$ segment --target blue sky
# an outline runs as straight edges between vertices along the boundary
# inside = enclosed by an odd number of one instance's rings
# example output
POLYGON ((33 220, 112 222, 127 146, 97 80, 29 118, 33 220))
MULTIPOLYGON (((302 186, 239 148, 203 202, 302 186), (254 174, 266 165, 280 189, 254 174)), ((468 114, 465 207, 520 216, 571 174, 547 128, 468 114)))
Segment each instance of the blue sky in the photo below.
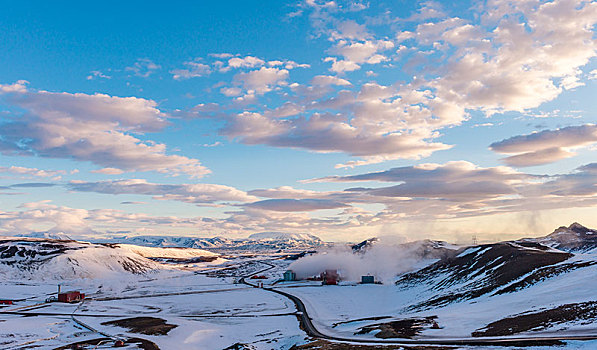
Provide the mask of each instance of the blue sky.
POLYGON ((525 235, 539 235, 573 221, 596 226, 597 140, 595 93, 597 85, 596 39, 597 3, 588 1, 501 1, 443 2, 437 1, 351 2, 310 0, 302 2, 167 2, 86 3, 33 1, 4 4, 0 16, 0 221, 0 234, 9 235, 38 231, 63 232, 77 238, 119 234, 161 234, 241 237, 255 232, 272 231, 311 233, 330 240, 356 240, 375 235, 398 235, 410 239, 429 237, 464 243, 473 234, 487 241, 525 235))

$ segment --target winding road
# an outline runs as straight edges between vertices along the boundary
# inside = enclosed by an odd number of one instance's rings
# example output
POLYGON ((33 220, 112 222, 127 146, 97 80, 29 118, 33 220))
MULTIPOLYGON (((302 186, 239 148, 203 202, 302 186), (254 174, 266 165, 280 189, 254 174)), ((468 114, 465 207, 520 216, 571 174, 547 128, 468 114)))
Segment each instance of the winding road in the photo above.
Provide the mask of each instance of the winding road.
MULTIPOLYGON (((333 341, 351 342, 373 344, 400 345, 454 345, 465 346, 463 345, 478 346, 498 345, 505 346, 524 346, 556 344, 561 341, 578 341, 597 340, 597 334, 593 335, 532 336, 508 337, 478 338, 432 339, 401 339, 397 340, 383 339, 368 339, 343 337, 325 334, 321 332, 314 326, 306 308, 303 302, 299 297, 271 287, 264 287, 261 289, 281 295, 291 300, 296 306, 298 318, 303 330, 310 336, 314 338, 333 341)), ((276 266, 267 262, 261 261, 259 262, 270 266, 267 268, 250 274, 242 278, 238 281, 258 289, 258 285, 246 281, 246 278, 268 271, 276 267, 276 266)))

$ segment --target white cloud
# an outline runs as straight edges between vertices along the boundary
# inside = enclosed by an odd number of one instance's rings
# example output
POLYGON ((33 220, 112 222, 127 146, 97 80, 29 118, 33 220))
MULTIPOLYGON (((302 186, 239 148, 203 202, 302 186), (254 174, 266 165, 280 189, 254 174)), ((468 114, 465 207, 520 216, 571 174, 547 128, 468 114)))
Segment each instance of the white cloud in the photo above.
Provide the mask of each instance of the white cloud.
POLYGON ((27 91, 27 86, 29 82, 25 80, 19 80, 15 83, 11 84, 0 84, 0 92, 5 93, 23 93, 27 91))
POLYGON ((262 94, 271 91, 272 87, 285 84, 289 74, 288 70, 284 69, 262 67, 261 69, 252 71, 245 73, 239 73, 234 76, 235 80, 242 83, 245 89, 250 91, 254 91, 259 94, 262 94))
POLYGON ((243 58, 239 57, 234 57, 229 59, 228 62, 228 66, 232 68, 251 68, 263 66, 265 63, 265 61, 259 58, 252 56, 247 56, 243 58))
POLYGON ((210 53, 209 56, 221 59, 230 58, 235 56, 229 53, 210 53))
POLYGON ((283 65, 285 69, 289 70, 297 68, 308 68, 312 67, 308 64, 303 64, 295 62, 290 60, 287 60, 283 62, 283 65))
MULTIPOLYGON (((327 100, 312 101, 326 94, 316 94, 308 88, 300 86, 293 89, 313 99, 305 101, 306 110, 313 109, 320 113, 311 121, 310 115, 282 122, 253 119, 268 128, 287 129, 283 133, 260 139, 238 133, 234 135, 247 142, 324 151, 340 151, 364 157, 339 166, 356 166, 393 159, 427 156, 434 150, 447 149, 446 145, 430 145, 426 152, 423 145, 438 137, 442 129, 460 124, 467 119, 470 111, 480 111, 488 115, 509 111, 526 112, 556 98, 566 89, 572 89, 581 85, 582 67, 597 54, 593 28, 597 21, 597 2, 552 1, 547 3, 535 2, 509 2, 489 3, 483 9, 486 13, 480 23, 471 23, 459 17, 445 18, 435 4, 427 3, 421 12, 425 18, 443 18, 420 24, 413 33, 400 34, 401 40, 410 39, 404 49, 418 52, 402 67, 418 73, 408 83, 384 87, 374 83, 363 85, 357 94, 343 90, 327 100), (318 142, 309 142, 310 136, 315 140, 317 132, 321 132, 318 142), (379 152, 371 151, 375 142, 379 142, 379 152), (354 145, 365 151, 358 152, 350 146, 348 140, 354 145), (440 54, 444 63, 433 61, 440 54), (324 119, 326 128, 318 128, 324 119), (335 136, 352 134, 352 137, 331 137, 335 136), (366 93, 373 90, 380 95, 366 93)), ((328 57, 323 60, 332 63, 331 71, 342 73, 358 70, 364 64, 381 62, 388 58, 383 51, 394 47, 394 43, 388 40, 371 38, 361 41, 330 38, 334 43, 330 51, 341 57, 328 57)), ((326 25, 339 23, 332 17, 319 17, 326 25)), ((560 150, 557 157, 564 157, 570 154, 560 150)), ((253 124, 247 132, 259 129, 259 125, 253 124)))
POLYGON ((297 115, 304 111, 303 106, 290 102, 286 102, 286 103, 272 110, 264 111, 263 115, 268 118, 283 118, 297 115))
POLYGON ((64 233, 77 237, 92 237, 110 230, 121 232, 123 229, 140 234, 147 233, 162 233, 166 230, 171 231, 179 227, 196 230, 204 230, 204 232, 213 232, 212 220, 200 217, 189 218, 168 216, 168 217, 151 216, 143 213, 128 213, 111 209, 97 209, 87 210, 55 205, 48 201, 42 201, 23 204, 20 211, 4 212, 0 210, 0 231, 7 235, 36 231, 44 231, 56 233, 64 233))
POLYGON ((223 144, 219 141, 215 141, 217 142, 214 142, 210 144, 204 144, 201 146, 206 147, 217 147, 222 145, 223 144))
POLYGON ((242 93, 242 89, 241 89, 237 87, 224 87, 220 89, 220 92, 224 95, 229 97, 240 96, 242 93))
MULTIPOLYGON (((233 69, 243 69, 250 68, 262 67, 266 65, 266 61, 260 58, 253 56, 248 56, 242 57, 232 55, 218 58, 229 58, 224 61, 218 61, 214 62, 214 66, 222 73, 225 73, 233 69)), ((271 61, 267 63, 271 66, 275 66, 277 62, 280 62, 281 65, 282 61, 271 61)))
POLYGON ((292 187, 288 186, 280 186, 282 187, 267 189, 258 189, 250 191, 249 192, 250 195, 261 197, 279 199, 289 198, 298 199, 306 199, 325 198, 325 196, 329 196, 332 192, 323 192, 310 190, 296 189, 292 187))
POLYGON ((575 156, 577 154, 562 148, 552 147, 524 153, 502 158, 501 161, 510 166, 517 167, 525 167, 542 165, 552 163, 557 161, 575 156))
POLYGON ((104 174, 109 175, 118 175, 124 173, 124 171, 120 169, 114 168, 101 168, 103 169, 93 170, 90 172, 93 173, 104 174))
POLYGON ((91 74, 87 76, 86 80, 91 80, 99 78, 106 79, 111 79, 112 77, 105 74, 100 71, 95 70, 90 72, 91 74))
POLYGON ((419 21, 431 19, 438 18, 446 17, 446 15, 442 8, 441 4, 435 1, 424 1, 418 11, 405 20, 410 21, 419 21))
POLYGON ((304 181, 309 182, 368 182, 396 183, 390 186, 347 188, 341 196, 336 193, 330 193, 316 198, 342 201, 346 203, 383 203, 386 207, 368 219, 369 224, 379 224, 411 218, 439 218, 443 219, 484 216, 494 214, 512 212, 519 213, 523 211, 577 207, 589 207, 597 205, 596 192, 597 164, 590 164, 579 168, 572 173, 552 176, 525 174, 506 167, 496 167, 484 168, 465 161, 454 161, 443 164, 425 164, 395 168, 385 171, 346 176, 334 176, 304 181), (574 200, 570 201, 570 196, 575 196, 574 200))
POLYGON ((195 61, 187 61, 189 62, 184 62, 184 66, 187 68, 171 70, 170 73, 173 74, 173 79, 180 80, 192 78, 205 76, 210 74, 211 70, 209 66, 205 64, 195 61))
POLYGON ((348 207, 348 205, 340 202, 324 199, 269 199, 247 204, 246 206, 265 210, 283 212, 299 212, 312 211, 326 209, 335 209, 348 207))
POLYGON ((334 57, 328 57, 323 60, 326 62, 333 62, 331 67, 330 70, 331 71, 338 73, 349 72, 357 70, 361 68, 361 66, 351 61, 343 60, 338 60, 334 57))
POLYGON ((71 190, 123 195, 128 194, 147 195, 159 200, 167 199, 207 205, 224 201, 237 202, 240 209, 226 212, 228 216, 223 218, 152 216, 142 213, 130 213, 109 209, 78 209, 58 206, 46 201, 23 204, 18 211, 6 212, 0 211, 0 232, 8 234, 37 231, 64 232, 68 234, 97 234, 110 230, 126 230, 137 233, 150 232, 160 233, 191 229, 203 235, 210 235, 216 232, 246 236, 251 233, 266 231, 309 232, 326 236, 332 232, 354 232, 365 228, 374 232, 398 221, 402 224, 411 220, 459 219, 509 213, 555 209, 593 207, 597 204, 597 163, 587 164, 569 173, 549 176, 526 174, 507 167, 480 167, 464 160, 440 164, 425 164, 395 168, 385 171, 346 176, 335 176, 312 180, 344 183, 357 182, 369 184, 373 182, 383 183, 381 187, 354 187, 339 191, 322 192, 285 187, 255 190, 248 193, 226 186, 205 184, 170 185, 150 183, 144 180, 125 180, 90 182, 70 182, 71 190), (337 215, 322 217, 309 215, 310 211, 340 209, 337 215), (358 205, 366 205, 370 208, 380 204, 382 209, 365 210, 358 205), (256 196, 272 199, 256 200, 256 196))
POLYGON ((352 85, 349 81, 344 79, 333 76, 321 75, 317 75, 311 79, 311 85, 323 86, 334 85, 345 86, 352 85))
MULTIPOLYGON (((372 82, 361 85, 359 91, 342 90, 337 92, 324 88, 332 84, 350 87, 349 80, 318 75, 311 79, 311 86, 296 84, 288 86, 303 100, 293 100, 289 113, 274 113, 279 107, 227 116, 223 134, 249 144, 264 144, 277 147, 295 147, 322 152, 343 152, 362 158, 337 165, 349 167, 403 158, 417 159, 451 146, 436 142, 442 129, 460 124, 467 119, 470 111, 482 111, 488 116, 498 112, 513 111, 525 112, 557 97, 564 90, 580 85, 581 68, 596 52, 591 28, 597 20, 594 3, 572 6, 557 2, 527 6, 512 4, 501 17, 494 17, 491 26, 483 22, 474 24, 456 17, 422 23, 412 32, 401 34, 401 39, 411 38, 404 50, 416 49, 412 64, 424 70, 409 82, 385 86, 372 82), (436 54, 443 54, 444 64, 428 61, 436 54)), ((328 57, 323 60, 332 63, 331 71, 344 73, 360 69, 361 65, 382 63, 389 58, 384 52, 395 47, 394 42, 386 39, 376 39, 363 26, 353 22, 336 21, 332 18, 321 18, 325 27, 331 23, 335 31, 328 32, 333 46, 329 51, 339 57, 328 57)), ((262 93, 287 84, 287 73, 263 67, 252 72, 236 74, 235 79, 247 91, 241 100, 256 103, 262 93)), ((420 13, 427 18, 434 18, 440 14, 437 4, 425 3, 420 13)), ((487 11, 504 11, 490 4, 487 11)), ((321 11, 325 7, 314 4, 309 5, 321 11)), ((280 62, 269 61, 272 66, 280 67, 280 62)))
POLYGON ((356 40, 365 40, 370 38, 371 34, 367 30, 365 26, 360 24, 353 20, 347 20, 340 22, 337 26, 337 30, 332 31, 330 35, 332 39, 337 40, 345 39, 356 40))
POLYGON ((439 143, 430 143, 422 140, 433 136, 419 134, 414 131, 409 134, 386 134, 380 133, 364 134, 359 129, 352 126, 340 116, 325 114, 314 114, 307 118, 299 118, 287 120, 272 120, 260 114, 247 112, 229 117, 227 126, 220 132, 232 138, 237 138, 244 143, 251 144, 265 144, 278 147, 299 147, 320 152, 332 152, 343 151, 355 156, 386 156, 390 159, 395 158, 409 158, 414 159, 429 155, 434 151, 450 148, 449 146, 439 143))
POLYGON ((540 165, 550 163, 577 155, 572 150, 592 145, 597 143, 597 125, 593 124, 586 124, 578 126, 572 126, 554 130, 545 130, 525 135, 516 136, 497 142, 491 144, 489 148, 496 152, 506 154, 516 154, 502 159, 506 164, 519 167, 540 165))
POLYGON ((68 173, 64 170, 43 170, 35 168, 31 168, 15 166, 3 167, 0 166, 0 172, 4 173, 8 173, 25 176, 44 177, 59 177, 68 173))
POLYGON ((161 68, 161 66, 155 63, 147 58, 139 58, 133 65, 125 68, 126 71, 130 71, 134 73, 134 75, 145 78, 149 77, 151 75, 161 68))
POLYGON ((555 1, 546 3, 509 2, 509 9, 490 7, 486 13, 496 21, 495 30, 481 33, 482 27, 472 27, 458 19, 452 19, 441 22, 446 27, 436 31, 419 29, 418 40, 422 43, 444 39, 457 28, 467 28, 461 39, 452 43, 459 50, 450 59, 450 63, 439 70, 440 76, 429 83, 437 97, 451 100, 466 108, 481 110, 489 114, 499 111, 524 111, 537 106, 558 96, 564 88, 570 89, 578 85, 579 68, 587 63, 596 53, 592 29, 597 20, 597 4, 568 1, 555 1), (511 11, 508 17, 503 11, 511 11), (494 11, 500 14, 493 16, 494 11))
MULTIPOLYGON (((431 113, 417 105, 426 96, 413 94, 402 96, 393 88, 370 83, 363 85, 358 93, 343 91, 333 98, 308 104, 302 109, 295 104, 285 104, 279 109, 270 110, 263 113, 249 112, 227 115, 217 115, 221 119, 225 119, 227 123, 220 132, 224 135, 248 144, 264 144, 277 147, 297 147, 320 152, 344 152, 365 158, 365 162, 370 163, 401 158, 415 159, 429 155, 434 151, 451 148, 451 146, 431 141, 440 135, 428 129, 427 120, 433 121, 431 113), (309 110, 330 110, 330 113, 313 112, 309 110), (332 109, 340 110, 344 113, 331 114, 332 109), (291 119, 280 119, 286 116, 297 116, 291 119)), ((363 164, 348 162, 348 166, 363 164)))
POLYGON ((332 52, 343 57, 342 61, 334 58, 327 58, 326 61, 332 61, 333 63, 330 70, 338 73, 360 69, 360 64, 376 64, 387 60, 387 57, 379 53, 395 47, 393 41, 383 40, 369 40, 361 42, 356 42, 352 43, 342 40, 332 49, 332 52))
POLYGON ((164 184, 150 183, 143 179, 127 179, 123 180, 110 180, 94 182, 75 181, 71 181, 68 186, 70 190, 82 192, 92 192, 108 194, 121 194, 152 195, 153 199, 162 200, 174 200, 188 203, 203 204, 208 204, 225 201, 240 202, 248 202, 257 201, 256 197, 249 195, 245 192, 229 186, 213 184, 164 184))
POLYGON ((72 234, 93 233, 94 231, 86 220, 88 214, 88 210, 56 206, 47 201, 41 201, 21 205, 22 211, 6 212, 0 211, 0 230, 9 234, 46 230, 52 232, 63 232, 72 234))
POLYGON ((378 41, 368 41, 352 43, 347 43, 342 41, 334 48, 334 52, 344 57, 345 60, 357 63, 366 63, 378 52, 387 50, 393 48, 394 46, 393 42, 389 41, 380 40, 378 41))
POLYGON ((4 93, 2 96, 5 101, 26 111, 23 115, 11 117, 4 124, 0 132, 1 139, 0 152, 12 155, 32 155, 51 158, 62 158, 93 162, 99 166, 127 171, 156 171, 173 175, 184 174, 194 177, 199 177, 209 172, 198 160, 182 156, 166 154, 166 145, 148 141, 143 141, 132 135, 158 131, 167 126, 167 115, 160 111, 154 101, 133 97, 123 98, 100 94, 90 95, 79 93, 58 93, 43 91, 24 90, 20 89, 13 93, 4 93))

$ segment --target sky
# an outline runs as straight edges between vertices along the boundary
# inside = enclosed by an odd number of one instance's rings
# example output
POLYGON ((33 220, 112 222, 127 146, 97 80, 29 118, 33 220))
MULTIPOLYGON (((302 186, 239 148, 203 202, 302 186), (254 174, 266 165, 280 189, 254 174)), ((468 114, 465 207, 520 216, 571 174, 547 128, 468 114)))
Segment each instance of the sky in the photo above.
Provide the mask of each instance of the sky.
POLYGON ((1 4, 0 19, 0 236, 36 232, 63 233, 75 238, 150 235, 245 237, 258 232, 309 233, 330 241, 356 241, 375 236, 393 236, 408 240, 428 238, 466 244, 475 236, 481 242, 539 236, 576 221, 597 228, 597 36, 597 2, 568 0, 414 1, 248 1, 174 2, 140 1, 90 3, 78 1, 21 1, 1 4))

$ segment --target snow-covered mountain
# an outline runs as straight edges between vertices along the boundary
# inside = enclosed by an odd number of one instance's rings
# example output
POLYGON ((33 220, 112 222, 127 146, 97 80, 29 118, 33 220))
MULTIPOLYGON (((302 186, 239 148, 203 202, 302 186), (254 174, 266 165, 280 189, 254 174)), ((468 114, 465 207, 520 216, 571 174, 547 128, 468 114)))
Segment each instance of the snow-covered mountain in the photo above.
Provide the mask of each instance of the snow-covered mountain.
POLYGON ((571 252, 587 252, 596 248, 597 248, 597 230, 588 228, 576 222, 567 227, 563 226, 558 228, 552 233, 544 237, 531 239, 523 239, 526 241, 537 242, 544 245, 566 251, 571 252))
POLYGON ((14 237, 18 237, 39 238, 45 239, 64 240, 72 240, 72 238, 66 234, 62 232, 30 232, 32 233, 24 234, 18 234, 14 235, 14 237))
POLYGON ((212 248, 216 248, 228 245, 232 243, 232 241, 228 239, 220 237, 204 238, 191 237, 161 236, 115 236, 107 239, 96 240, 97 242, 108 243, 116 243, 131 244, 150 247, 180 247, 200 249, 212 248))
POLYGON ((283 241, 301 241, 321 243, 322 242, 320 238, 310 234, 287 233, 285 232, 262 232, 260 233, 256 233, 249 236, 247 240, 260 240, 283 241))
POLYGON ((195 237, 155 236, 116 236, 97 241, 104 243, 124 243, 152 247, 183 247, 201 249, 207 249, 219 251, 228 251, 232 250, 241 251, 267 251, 288 250, 292 251, 310 249, 326 245, 327 244, 317 237, 309 234, 304 234, 273 232, 265 232, 251 235, 247 238, 241 239, 231 239, 220 237, 203 238, 195 237))
POLYGON ((597 251, 593 234, 597 232, 575 223, 567 227, 561 227, 545 237, 466 247, 449 253, 438 261, 416 271, 400 275, 396 283, 401 293, 401 314, 424 315, 437 315, 439 319, 465 323, 471 321, 466 327, 477 327, 472 336, 507 335, 525 331, 549 329, 555 331, 559 329, 593 327, 596 321, 597 309, 594 278, 597 274, 597 251), (458 317, 463 312, 476 316, 458 317), (485 321, 486 327, 480 327, 485 321))
POLYGON ((575 269, 576 265, 564 265, 554 269, 553 266, 571 258, 573 254, 553 249, 536 243, 526 242, 502 242, 469 247, 458 252, 453 252, 437 262, 415 272, 404 275, 395 283, 399 286, 406 289, 415 286, 428 286, 429 288, 422 294, 423 298, 410 307, 415 310, 422 310, 480 297, 487 294, 499 294, 514 291, 540 281, 544 277, 565 272, 566 269, 575 269))
MULTIPOLYGON (((474 246, 459 250, 442 250, 442 255, 440 260, 418 271, 403 275, 395 284, 404 289, 416 287, 421 298, 411 305, 412 310, 422 310, 481 297, 516 292, 557 276, 561 277, 574 270, 591 271, 595 275, 596 271, 592 266, 597 264, 597 231, 583 226, 576 222, 567 227, 561 226, 548 236, 542 237, 474 246)), ((433 241, 429 241, 423 250, 433 252, 433 241)))
POLYGON ((10 237, 0 237, 0 280, 19 278, 36 279, 106 278, 134 274, 143 274, 157 271, 166 268, 150 258, 180 258, 190 259, 200 257, 207 257, 211 259, 218 254, 196 249, 156 248, 142 247, 133 245, 109 244, 96 244, 71 240, 62 240, 38 238, 10 237))

